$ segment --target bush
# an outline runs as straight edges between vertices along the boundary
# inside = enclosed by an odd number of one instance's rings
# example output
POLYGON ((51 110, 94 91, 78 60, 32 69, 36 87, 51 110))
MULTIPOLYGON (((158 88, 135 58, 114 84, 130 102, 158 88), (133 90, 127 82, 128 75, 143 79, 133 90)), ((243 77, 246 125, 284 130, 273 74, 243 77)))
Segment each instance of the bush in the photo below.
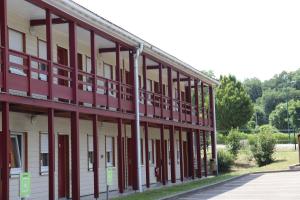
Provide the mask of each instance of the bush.
POLYGON ((231 154, 232 154, 236 157, 239 151, 242 147, 241 141, 243 138, 243 133, 239 132, 239 130, 237 129, 232 129, 229 133, 226 139, 226 144, 227 148, 231 154))
POLYGON ((221 133, 217 133, 217 143, 220 144, 225 144, 226 136, 225 135, 221 133))
POLYGON ((218 150, 217 156, 218 160, 218 168, 219 172, 228 172, 231 168, 234 163, 234 156, 229 152, 225 150, 221 149, 222 150, 218 150))
POLYGON ((288 134, 282 133, 273 133, 273 137, 276 139, 276 143, 279 144, 284 144, 295 143, 295 139, 293 135, 293 133, 291 133, 290 138, 288 134))
POLYGON ((256 162, 259 166, 262 166, 270 163, 273 162, 273 155, 275 148, 276 141, 271 132, 267 131, 262 131, 258 134, 257 134, 254 141, 252 141, 251 147, 251 151, 256 162))

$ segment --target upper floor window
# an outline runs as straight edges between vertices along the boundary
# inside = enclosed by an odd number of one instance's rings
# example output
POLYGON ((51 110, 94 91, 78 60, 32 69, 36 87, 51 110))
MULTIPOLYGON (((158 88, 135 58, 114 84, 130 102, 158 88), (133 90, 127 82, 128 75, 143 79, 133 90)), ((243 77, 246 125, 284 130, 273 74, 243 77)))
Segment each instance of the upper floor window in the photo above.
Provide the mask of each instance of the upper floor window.
POLYGON ((106 151, 105 149, 106 155, 106 165, 107 167, 111 167, 115 166, 115 162, 114 159, 115 161, 114 152, 114 137, 106 136, 105 139, 105 143, 106 151))
POLYGON ((48 173, 49 162, 49 158, 48 141, 48 134, 42 133, 40 135, 40 172, 41 174, 48 173))
POLYGON ((88 170, 91 171, 93 170, 94 154, 93 151, 93 136, 89 135, 87 136, 87 140, 88 156, 88 170))

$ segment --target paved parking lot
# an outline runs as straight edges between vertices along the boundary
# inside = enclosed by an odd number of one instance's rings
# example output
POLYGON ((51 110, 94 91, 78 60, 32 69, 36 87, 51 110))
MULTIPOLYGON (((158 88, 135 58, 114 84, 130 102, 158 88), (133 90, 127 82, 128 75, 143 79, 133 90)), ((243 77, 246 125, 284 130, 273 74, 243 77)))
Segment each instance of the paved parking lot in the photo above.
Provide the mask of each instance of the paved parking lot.
POLYGON ((276 173, 254 174, 250 175, 231 181, 210 189, 199 191, 187 196, 178 198, 178 199, 183 200, 204 200, 208 199, 217 200, 300 200, 300 171, 296 172, 284 172, 276 173))

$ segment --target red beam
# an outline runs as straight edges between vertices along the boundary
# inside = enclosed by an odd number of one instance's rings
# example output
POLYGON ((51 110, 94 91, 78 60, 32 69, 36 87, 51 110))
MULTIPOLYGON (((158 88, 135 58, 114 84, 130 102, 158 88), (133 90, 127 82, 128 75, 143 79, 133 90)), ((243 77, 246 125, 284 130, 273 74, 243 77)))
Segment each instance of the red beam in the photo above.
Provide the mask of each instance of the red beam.
MULTIPOLYGON (((99 48, 99 53, 108 53, 117 52, 118 50, 118 48, 116 44, 116 48, 99 48)), ((120 51, 131 51, 132 49, 125 47, 119 47, 120 49, 120 51)))
POLYGON ((2 68, 3 76, 3 88, 2 92, 8 92, 7 80, 8 76, 8 67, 9 69, 8 62, 8 33, 7 14, 7 0, 2 0, 0 3, 0 18, 1 42, 1 46, 5 49, 1 49, 2 55, 0 55, 1 56, 2 64, 3 70, 2 68))
POLYGON ((195 134, 196 134, 196 145, 197 161, 197 169, 198 167, 197 177, 200 178, 202 177, 202 170, 201 155, 201 151, 200 136, 200 132, 198 129, 195 134))
POLYGON ((172 79, 174 83, 175 82, 179 80, 180 82, 184 82, 189 81, 189 78, 174 78, 176 79, 172 79))
POLYGON ((174 141, 174 135, 175 133, 174 126, 172 126, 171 125, 169 134, 170 142, 170 152, 171 156, 170 154, 171 166, 171 181, 172 183, 176 183, 176 177, 175 162, 175 158, 174 141))
POLYGON ((2 128, 3 140, 1 145, 2 147, 2 155, 0 155, 4 158, 2 159, 3 163, 3 166, 1 174, 2 176, 2 193, 1 195, 3 200, 8 200, 9 198, 9 182, 10 178, 9 155, 9 145, 11 138, 10 140, 9 121, 9 103, 3 102, 2 103, 2 128))
POLYGON ((80 150, 79 143, 79 112, 71 112, 71 141, 72 169, 72 199, 75 200, 80 200, 80 153, 79 148, 80 150))
POLYGON ((49 100, 53 100, 53 65, 52 60, 53 62, 52 49, 52 19, 51 12, 48 8, 46 11, 46 29, 47 47, 47 60, 49 61, 48 68, 48 98, 49 100))
POLYGON ((160 65, 148 65, 146 68, 150 70, 155 69, 159 69, 160 67, 160 65))
MULTIPOLYGON (((30 26, 41 26, 46 25, 46 21, 48 20, 45 19, 33 19, 35 20, 30 20, 30 26)), ((52 20, 52 24, 60 24, 67 23, 67 21, 61 18, 53 18, 52 20)))
POLYGON ((122 119, 118 119, 118 133, 117 140, 118 148, 117 146, 118 156, 118 182, 119 192, 122 193, 124 192, 124 184, 123 186, 124 181, 124 179, 123 181, 125 175, 123 173, 124 169, 123 171, 124 166, 123 159, 123 155, 122 150, 123 152, 122 137, 122 119))
POLYGON ((94 180, 94 198, 97 199, 99 198, 99 149, 98 132, 98 128, 97 124, 98 118, 97 120, 97 115, 93 115, 92 123, 93 125, 93 154, 94 160, 93 164, 94 180))
POLYGON ((48 139, 49 157, 49 200, 54 200, 55 198, 55 140, 54 121, 54 109, 49 108, 48 111, 48 139))
MULTIPOLYGON (((145 137, 145 156, 146 172, 146 185, 148 189, 150 186, 150 182, 149 167, 149 151, 148 136, 148 124, 146 121, 145 126, 145 133, 144 131, 145 137)), ((152 151, 154 152, 153 149, 152 151)))
POLYGON ((182 141, 182 129, 183 128, 179 127, 179 143, 180 159, 180 177, 182 183, 183 181, 183 156, 182 141))
POLYGON ((208 173, 207 170, 207 154, 206 147, 207 149, 206 140, 206 133, 207 132, 203 131, 203 142, 204 156, 204 166, 205 172, 205 176, 206 178, 208 173))
POLYGON ((166 167, 168 166, 165 166, 166 161, 165 158, 166 158, 165 154, 165 150, 164 133, 164 125, 162 124, 160 128, 161 148, 161 170, 160 168, 161 173, 162 177, 161 175, 162 183, 164 185, 166 185, 166 167))

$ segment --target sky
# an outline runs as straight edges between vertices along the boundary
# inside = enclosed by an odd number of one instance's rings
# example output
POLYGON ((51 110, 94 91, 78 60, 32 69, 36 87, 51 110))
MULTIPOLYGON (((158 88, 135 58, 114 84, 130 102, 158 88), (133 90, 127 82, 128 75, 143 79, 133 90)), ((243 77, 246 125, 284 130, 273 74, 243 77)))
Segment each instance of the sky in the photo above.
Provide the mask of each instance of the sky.
POLYGON ((217 76, 233 74, 240 80, 256 77, 262 80, 266 80, 283 71, 292 71, 300 68, 300 0, 294 0, 153 0, 149 1, 133 0, 76 0, 74 1, 130 32, 185 62, 200 70, 212 70, 217 76))

